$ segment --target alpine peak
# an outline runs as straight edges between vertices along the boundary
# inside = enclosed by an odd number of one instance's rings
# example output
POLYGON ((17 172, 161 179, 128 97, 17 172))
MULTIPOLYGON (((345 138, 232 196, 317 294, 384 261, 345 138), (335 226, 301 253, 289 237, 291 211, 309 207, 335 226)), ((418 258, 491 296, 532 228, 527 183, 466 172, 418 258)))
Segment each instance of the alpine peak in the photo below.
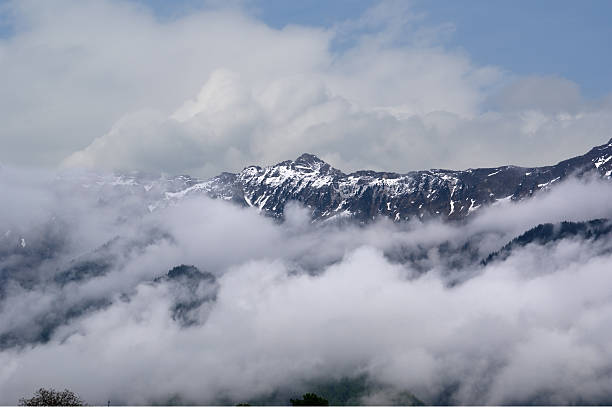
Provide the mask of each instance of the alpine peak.
POLYGON ((326 164, 326 163, 315 155, 313 154, 308 153, 304 153, 297 158, 293 161, 297 164, 311 164, 315 163, 322 164, 326 164))
MULTIPOLYGON (((171 179, 170 192, 165 193, 163 203, 156 198, 155 191, 162 189, 146 185, 144 189, 151 194, 152 201, 149 210, 153 210, 168 201, 173 201, 192 194, 202 194, 258 209, 268 215, 282 219, 287 202, 296 201, 309 208, 313 220, 322 220, 352 218, 364 223, 379 217, 387 217, 394 221, 435 217, 452 220, 465 219, 486 206, 527 199, 540 191, 552 188, 568 177, 595 174, 606 180, 612 180, 612 139, 609 144, 597 146, 585 154, 568 159, 551 166, 526 168, 508 165, 494 168, 477 168, 465 171, 441 170, 414 171, 404 174, 387 172, 359 171, 348 174, 336 169, 313 154, 305 153, 296 158, 265 167, 251 166, 236 174, 226 173, 205 181, 188 178, 171 179)), ((114 183, 143 188, 135 179, 121 179, 114 183)))

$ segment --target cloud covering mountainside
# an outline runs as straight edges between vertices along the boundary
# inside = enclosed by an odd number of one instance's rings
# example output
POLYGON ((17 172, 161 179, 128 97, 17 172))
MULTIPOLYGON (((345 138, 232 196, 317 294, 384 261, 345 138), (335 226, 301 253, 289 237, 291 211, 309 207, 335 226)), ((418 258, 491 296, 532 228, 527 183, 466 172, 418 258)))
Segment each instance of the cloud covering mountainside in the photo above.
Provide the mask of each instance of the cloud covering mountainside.
POLYGON ((0 215, 3 226, 0 285, 0 402, 10 404, 40 386, 71 388, 91 403, 186 403, 234 403, 247 400, 285 401, 286 397, 311 389, 312 384, 365 376, 372 390, 362 395, 361 403, 389 403, 405 390, 430 403, 597 403, 610 401, 612 298, 609 293, 612 240, 606 232, 599 238, 582 234, 536 240, 507 249, 493 260, 482 262, 515 238, 540 223, 578 222, 612 218, 610 181, 588 178, 567 180, 521 203, 506 202, 484 209, 462 225, 435 220, 394 223, 384 218, 366 225, 311 222, 309 211, 294 203, 286 208, 284 223, 260 215, 256 209, 194 195, 149 213, 139 196, 127 194, 118 186, 101 185, 95 191, 51 174, 4 168, 0 173, 2 190, 7 192, 0 215))
POLYGON ((537 2, 532 6, 484 2, 497 16, 451 2, 359 1, 362 14, 345 12, 340 1, 328 10, 313 2, 233 1, 56 0, 0 0, 0 404, 13 405, 40 387, 69 388, 90 404, 279 404, 310 390, 344 404, 399 404, 421 400, 429 404, 612 404, 612 97, 605 67, 610 64, 606 2, 537 2), (495 64, 514 59, 519 73, 495 64), (332 389, 344 391, 343 399, 328 396, 332 389), (275 24, 261 15, 277 15, 275 24))

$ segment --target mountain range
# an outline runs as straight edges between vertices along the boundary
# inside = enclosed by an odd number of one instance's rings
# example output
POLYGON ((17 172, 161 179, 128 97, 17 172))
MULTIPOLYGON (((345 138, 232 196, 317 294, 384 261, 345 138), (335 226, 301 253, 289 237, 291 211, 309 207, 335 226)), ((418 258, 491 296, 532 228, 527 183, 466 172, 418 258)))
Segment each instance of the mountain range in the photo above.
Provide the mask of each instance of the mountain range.
MULTIPOLYGON (((503 273, 504 267, 522 271, 523 258, 542 259, 537 268, 529 270, 532 276, 554 272, 553 253, 568 263, 580 263, 590 258, 606 259, 612 251, 612 225, 608 211, 595 215, 587 210, 579 220, 559 217, 552 221, 536 217, 509 229, 503 225, 480 227, 471 222, 484 208, 508 201, 522 201, 554 189, 566 178, 599 178, 607 182, 612 179, 612 140, 581 155, 550 166, 529 168, 513 166, 459 170, 435 169, 405 173, 359 171, 347 174, 309 153, 268 167, 250 166, 237 173, 224 173, 206 180, 185 175, 163 176, 135 173, 119 174, 63 173, 51 180, 51 185, 37 179, 12 201, 27 206, 33 200, 28 216, 12 216, 0 234, 0 352, 18 352, 57 340, 62 341, 83 329, 89 318, 114 307, 123 307, 147 292, 167 311, 169 325, 181 332, 204 327, 223 294, 223 284, 231 284, 232 271, 260 262, 269 268, 266 258, 287 267, 287 276, 320 276, 342 263, 354 266, 346 255, 371 245, 407 282, 428 274, 437 276, 448 291, 486 273, 503 273), (287 205, 296 201, 307 209, 311 219, 306 226, 284 223, 287 205), (403 223, 415 219, 438 219, 444 222, 403 223), (190 198, 209 197, 226 204, 190 198), (275 221, 262 219, 257 212, 275 221), (507 260, 520 264, 504 265, 507 260), (391 221, 371 222, 383 218, 391 221)), ((311 384, 324 395, 333 394, 333 402, 355 404, 355 394, 364 394, 380 385, 365 376, 311 384)), ((455 389, 443 389, 433 402, 451 403, 455 389)), ((400 393, 400 405, 419 401, 409 393, 400 393)))
POLYGON ((255 207, 265 214, 279 219, 283 218, 285 207, 290 201, 296 201, 310 209, 312 220, 346 219, 367 222, 382 216, 397 221, 436 218, 447 220, 463 220, 482 208, 503 201, 518 201, 528 198, 541 191, 549 190, 568 177, 598 176, 608 180, 612 178, 612 139, 607 143, 593 148, 585 154, 562 161, 555 165, 539 167, 523 167, 508 165, 500 167, 459 170, 434 169, 409 172, 405 174, 364 170, 347 174, 311 154, 303 154, 297 158, 266 167, 250 166, 237 173, 225 172, 206 181, 185 175, 159 178, 136 174, 124 174, 111 177, 98 176, 93 183, 90 178, 82 183, 86 187, 111 187, 127 193, 141 195, 148 203, 148 210, 152 211, 189 196, 203 195, 232 202, 245 207, 255 207))

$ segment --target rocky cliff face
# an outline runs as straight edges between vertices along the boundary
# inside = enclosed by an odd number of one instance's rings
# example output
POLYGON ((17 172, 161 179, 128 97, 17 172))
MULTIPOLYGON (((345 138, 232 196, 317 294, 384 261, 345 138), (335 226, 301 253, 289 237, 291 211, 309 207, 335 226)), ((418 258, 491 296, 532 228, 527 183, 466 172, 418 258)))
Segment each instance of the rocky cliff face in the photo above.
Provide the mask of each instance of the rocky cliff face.
POLYGON ((304 154, 292 161, 285 161, 269 167, 250 166, 237 174, 225 173, 204 182, 197 182, 192 186, 169 196, 171 200, 195 193, 203 193, 216 198, 233 201, 242 205, 255 207, 272 216, 282 218, 285 205, 291 201, 297 201, 312 210, 312 219, 317 220, 343 217, 367 221, 382 215, 395 221, 406 220, 412 217, 424 218, 437 217, 454 220, 465 218, 482 207, 499 201, 508 200, 518 201, 531 196, 538 191, 549 188, 570 175, 581 177, 587 174, 596 174, 607 179, 612 179, 612 140, 606 144, 594 148, 586 154, 563 161, 553 166, 529 168, 513 166, 472 169, 461 171, 435 169, 402 174, 387 172, 362 171, 346 174, 310 154, 304 154))
POLYGON ((282 219, 285 207, 290 201, 296 201, 310 209, 313 220, 349 219, 366 222, 380 216, 388 217, 394 221, 401 221, 413 218, 425 219, 435 217, 447 220, 462 220, 484 207, 506 200, 518 201, 529 197, 541 190, 550 189, 569 176, 582 177, 589 174, 612 180, 612 139, 606 144, 595 147, 583 155, 568 159, 552 166, 527 168, 509 165, 504 167, 457 170, 433 169, 402 174, 390 172, 359 171, 348 174, 336 169, 312 154, 304 154, 297 158, 266 167, 250 166, 237 173, 223 173, 208 180, 202 180, 185 175, 174 177, 150 177, 138 174, 87 177, 79 182, 94 193, 98 190, 105 196, 118 196, 137 195, 147 203, 147 210, 152 211, 192 195, 203 195, 232 202, 247 207, 256 207, 266 215, 282 219))

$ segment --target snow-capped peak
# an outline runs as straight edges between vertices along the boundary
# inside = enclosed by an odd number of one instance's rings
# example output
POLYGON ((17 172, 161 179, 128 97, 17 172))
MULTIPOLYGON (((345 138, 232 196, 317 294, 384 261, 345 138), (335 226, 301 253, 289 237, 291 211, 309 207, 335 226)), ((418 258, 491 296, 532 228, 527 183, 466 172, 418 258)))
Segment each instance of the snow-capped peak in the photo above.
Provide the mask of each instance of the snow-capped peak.
POLYGON ((191 195, 201 194, 247 206, 252 206, 271 216, 283 218, 286 203, 296 201, 311 209, 313 219, 350 218, 368 222, 380 215, 398 221, 413 218, 441 217, 460 219, 470 216, 479 209, 499 202, 518 201, 555 186, 567 177, 596 172, 605 179, 612 179, 612 138, 609 144, 595 147, 585 154, 561 162, 554 166, 527 168, 512 166, 472 169, 466 171, 436 170, 415 171, 404 174, 386 172, 360 171, 346 174, 312 154, 306 153, 296 158, 265 167, 250 166, 237 173, 224 173, 205 181, 187 177, 178 177, 155 179, 134 175, 92 179, 82 183, 84 188, 102 188, 106 185, 140 194, 147 198, 148 210, 152 211, 191 195))
POLYGON ((301 155, 294 161, 297 164, 326 164, 326 163, 315 155, 309 153, 305 153, 301 155))

